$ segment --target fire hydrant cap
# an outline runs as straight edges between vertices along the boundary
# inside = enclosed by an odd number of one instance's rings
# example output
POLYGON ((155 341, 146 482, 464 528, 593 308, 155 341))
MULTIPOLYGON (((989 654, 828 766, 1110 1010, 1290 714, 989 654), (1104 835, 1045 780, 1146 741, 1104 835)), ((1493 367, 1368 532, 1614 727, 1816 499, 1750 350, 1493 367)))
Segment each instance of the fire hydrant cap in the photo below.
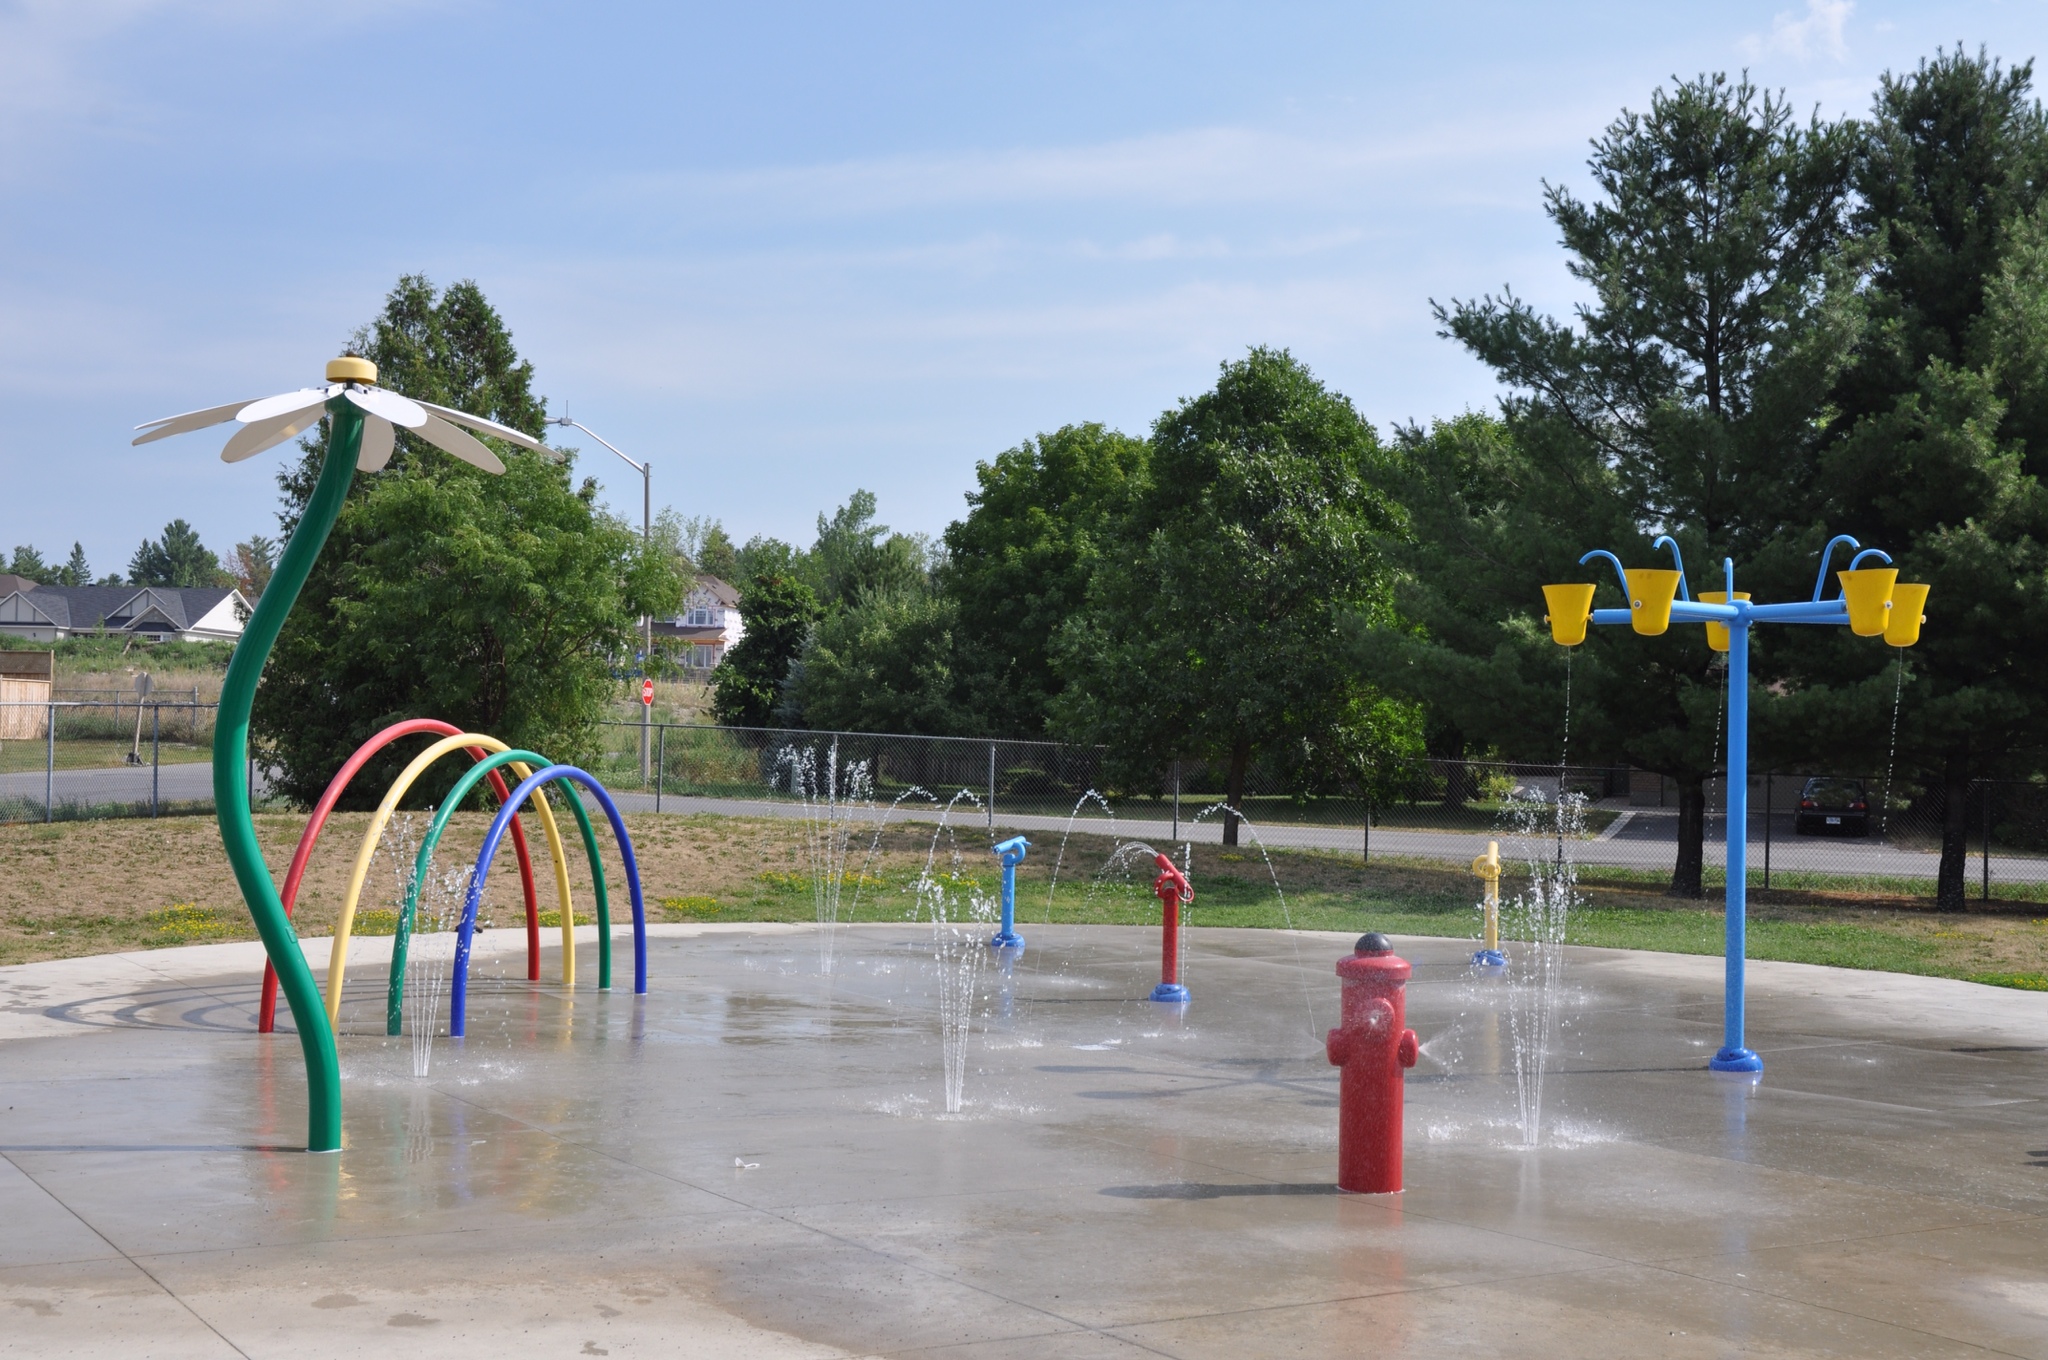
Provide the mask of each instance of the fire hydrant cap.
POLYGON ((1359 955, 1379 955, 1390 954, 1394 948, 1386 935, 1379 932, 1370 932, 1360 937, 1355 946, 1355 953, 1359 955))

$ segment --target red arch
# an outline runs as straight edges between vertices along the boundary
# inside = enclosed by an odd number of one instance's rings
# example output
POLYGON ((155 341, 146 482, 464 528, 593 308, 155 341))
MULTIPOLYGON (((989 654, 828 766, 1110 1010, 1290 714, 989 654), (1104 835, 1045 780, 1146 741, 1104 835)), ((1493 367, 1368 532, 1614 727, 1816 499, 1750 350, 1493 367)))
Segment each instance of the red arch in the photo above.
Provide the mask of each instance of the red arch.
MULTIPOLYGON (((357 749, 332 779, 315 806, 298 844, 280 895, 284 911, 290 916, 306 866, 332 809, 353 778, 367 761, 391 742, 420 732, 453 737, 464 730, 439 720, 421 718, 403 721, 380 731, 357 749)), ((511 827, 525 901, 529 968, 528 980, 540 980, 539 921, 534 879, 523 828, 515 815, 511 827)), ((273 1033, 278 993, 278 981, 273 964, 266 962, 259 1013, 259 1033, 273 1033)), ((510 793, 498 771, 493 770, 486 778, 501 805, 510 793)), ((486 753, 479 747, 468 748, 473 760, 481 760, 486 753)))

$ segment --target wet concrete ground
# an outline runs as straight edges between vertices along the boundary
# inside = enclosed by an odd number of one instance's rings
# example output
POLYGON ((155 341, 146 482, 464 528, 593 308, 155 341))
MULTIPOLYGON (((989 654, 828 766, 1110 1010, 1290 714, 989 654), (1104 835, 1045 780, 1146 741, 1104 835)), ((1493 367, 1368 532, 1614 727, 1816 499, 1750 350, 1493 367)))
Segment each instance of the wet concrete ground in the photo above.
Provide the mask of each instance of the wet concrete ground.
POLYGON ((345 1025, 346 1151, 309 1157, 296 1038, 253 1034, 255 946, 218 946, 0 968, 0 1354, 177 1356, 399 1354, 1031 1357, 1343 1355, 2044 1355, 2048 1345, 2048 995, 1785 964, 1751 965, 1752 1039, 1769 1066, 1756 1085, 1703 1070, 1720 1034, 1719 960, 1574 949, 1536 1147, 1524 1143, 1499 984, 1469 976, 1457 941, 1400 940, 1417 967, 1408 1010, 1426 1050, 1408 1085, 1407 1193, 1370 1199, 1333 1193, 1336 1079, 1319 1050, 1335 1014, 1337 936, 1196 930, 1184 1015, 1141 1000, 1156 975, 1156 935, 1142 929, 1025 927, 1031 947, 1010 974, 981 972, 960 1115, 946 1116, 931 928, 904 924, 839 929, 828 979, 813 928, 656 927, 648 998, 526 984, 514 931, 486 942, 464 1045, 438 1040, 422 1079, 410 1040, 382 1038, 377 940, 358 941, 345 1025))

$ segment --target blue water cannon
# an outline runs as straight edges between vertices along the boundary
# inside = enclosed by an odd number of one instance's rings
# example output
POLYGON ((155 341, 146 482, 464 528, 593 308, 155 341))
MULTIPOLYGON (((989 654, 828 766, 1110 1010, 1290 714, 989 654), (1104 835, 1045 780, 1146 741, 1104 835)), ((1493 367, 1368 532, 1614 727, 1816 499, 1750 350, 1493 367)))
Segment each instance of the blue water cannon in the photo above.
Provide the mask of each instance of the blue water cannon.
POLYGON ((1002 866, 1001 917, 1000 931, 988 942, 994 948, 1022 951, 1026 941, 1014 930, 1015 900, 1015 878, 1017 865, 1025 859, 1030 844, 1021 834, 997 844, 991 848, 1002 866))

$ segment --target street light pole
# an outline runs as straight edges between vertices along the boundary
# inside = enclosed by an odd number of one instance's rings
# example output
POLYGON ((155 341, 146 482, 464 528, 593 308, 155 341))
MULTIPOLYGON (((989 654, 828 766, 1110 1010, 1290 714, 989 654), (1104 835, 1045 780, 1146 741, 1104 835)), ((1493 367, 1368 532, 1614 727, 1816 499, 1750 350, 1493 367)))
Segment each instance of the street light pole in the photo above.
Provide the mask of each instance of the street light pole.
MULTIPOLYGON (((651 461, 639 462, 629 457, 587 427, 568 417, 549 418, 546 423, 560 427, 578 429, 599 443, 641 474, 643 481, 643 549, 651 554, 651 461)), ((642 703, 643 717, 639 756, 641 783, 646 784, 650 776, 651 734, 651 704, 642 703)), ((651 636, 652 616, 643 615, 643 675, 651 664, 652 655, 651 636)))

